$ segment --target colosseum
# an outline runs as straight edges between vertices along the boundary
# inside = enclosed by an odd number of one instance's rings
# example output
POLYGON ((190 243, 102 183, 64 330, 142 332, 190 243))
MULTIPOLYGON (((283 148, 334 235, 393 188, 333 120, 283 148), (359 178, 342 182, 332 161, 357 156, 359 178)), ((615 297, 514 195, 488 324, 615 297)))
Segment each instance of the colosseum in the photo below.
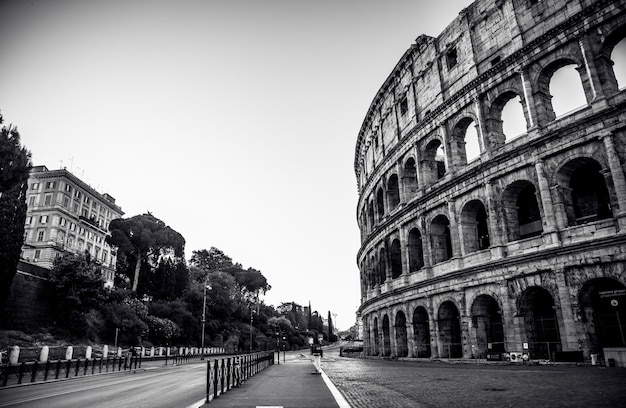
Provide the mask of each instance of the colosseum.
POLYGON ((626 85, 626 0, 477 0, 462 11, 437 38, 421 34, 402 56, 373 99, 359 131, 354 163, 359 193, 357 215, 362 241, 357 257, 361 284, 361 304, 358 312, 363 322, 364 355, 397 358, 581 361, 594 364, 626 365, 626 85))

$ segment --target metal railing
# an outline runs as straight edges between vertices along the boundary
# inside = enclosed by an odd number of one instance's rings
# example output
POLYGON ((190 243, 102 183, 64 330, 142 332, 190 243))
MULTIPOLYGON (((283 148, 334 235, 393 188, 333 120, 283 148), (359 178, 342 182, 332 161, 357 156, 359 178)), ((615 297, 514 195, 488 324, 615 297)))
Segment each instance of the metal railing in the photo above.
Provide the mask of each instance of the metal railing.
POLYGON ((218 359, 211 360, 207 361, 206 384, 206 401, 207 403, 234 387, 238 387, 246 380, 269 366, 274 364, 274 352, 265 351, 218 359))

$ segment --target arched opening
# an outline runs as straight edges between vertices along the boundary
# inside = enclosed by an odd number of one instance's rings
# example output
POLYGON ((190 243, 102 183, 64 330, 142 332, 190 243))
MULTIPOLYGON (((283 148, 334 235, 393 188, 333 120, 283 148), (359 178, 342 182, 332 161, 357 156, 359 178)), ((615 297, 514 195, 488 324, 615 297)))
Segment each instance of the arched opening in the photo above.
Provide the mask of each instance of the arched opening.
POLYGON ((378 263, 376 259, 375 255, 372 255, 370 259, 369 265, 370 283, 371 284, 370 288, 374 290, 375 286, 379 284, 378 279, 379 279, 379 275, 377 269, 378 263))
POLYGON ((410 158, 405 161, 404 168, 402 179, 403 186, 405 193, 407 197, 406 200, 409 201, 413 194, 417 191, 418 187, 416 164, 415 160, 412 158, 410 158))
POLYGON ((416 228, 414 228, 409 231, 408 238, 408 245, 409 267, 409 271, 412 272, 416 271, 422 268, 424 264, 423 256, 422 237, 420 231, 416 228))
POLYGON ((534 185, 527 181, 516 181, 507 187, 503 193, 502 198, 502 203, 506 219, 507 233, 509 241, 513 241, 534 236, 540 235, 543 230, 542 222, 534 185))
POLYGON ((384 193, 382 188, 377 189, 376 200, 376 206, 377 216, 379 221, 382 220, 385 214, 384 197, 384 193))
POLYGON ((400 310, 396 315, 395 323, 394 326, 395 330, 396 350, 396 357, 404 357, 408 356, 408 345, 407 334, 406 319, 405 314, 400 310))
POLYGON ((518 311, 518 315, 523 318, 525 333, 529 348, 531 359, 546 359, 554 361, 555 352, 561 351, 560 337, 557 318, 553 298, 547 290, 537 286, 533 286, 525 290, 520 298, 518 311))
POLYGON ((626 287, 616 280, 609 278, 597 278, 589 281, 584 284, 579 294, 580 317, 585 329, 588 345, 591 353, 599 353, 604 347, 626 347, 626 287))
POLYGON ((440 356, 444 358, 463 358, 462 348, 461 335, 460 315, 456 306, 450 301, 445 301, 440 307, 438 313, 439 342, 441 350, 440 356))
POLYGON ((611 55, 611 59, 613 63, 613 70, 618 86, 620 90, 626 87, 626 38, 620 41, 613 49, 611 55))
POLYGON ((452 247, 450 231, 448 218, 443 215, 438 215, 433 220, 431 224, 431 243, 433 262, 435 264, 445 261, 452 258, 452 247))
POLYGON ((504 352, 504 333, 501 310, 497 302, 493 297, 486 295, 479 295, 472 304, 471 313, 472 323, 476 333, 477 353, 476 358, 487 358, 487 354, 504 352))
POLYGON ((552 107, 557 118, 583 106, 587 105, 587 103, 580 75, 576 69, 576 64, 570 64, 562 67, 554 72, 550 81, 550 93, 552 96, 552 107))
POLYGON ((402 272, 402 268, 401 249, 400 241, 398 239, 394 239, 391 244, 390 253, 391 270, 392 274, 392 278, 395 279, 401 276, 402 272))
POLYGON ((489 236, 489 231, 487 221, 487 213, 482 202, 478 200, 472 200, 465 205, 461 213, 461 224, 462 236, 465 252, 470 253, 489 248, 490 243, 489 236))
POLYGON ((502 129, 505 139, 505 143, 510 141, 527 132, 527 126, 521 99, 518 94, 514 96, 514 97, 508 100, 502 109, 501 117, 502 119, 502 129))
POLYGON ((475 122, 471 118, 467 117, 459 121, 452 131, 452 155, 460 167, 479 157, 481 151, 475 122))
POLYGON ((425 308, 420 306, 415 309, 413 316, 413 326, 415 349, 415 356, 419 358, 431 358, 430 332, 428 314, 425 308))
POLYGON ((381 284, 385 282, 386 280, 387 263, 386 260, 386 252, 384 248, 381 248, 379 253, 378 266, 378 271, 379 275, 378 282, 381 284))
POLYGON ((434 183, 445 175, 446 170, 445 163, 445 154, 442 143, 437 139, 436 139, 429 142, 426 146, 422 155, 423 158, 422 163, 422 176, 426 184, 429 185, 434 183))
POLYGON ((374 341, 372 355, 379 355, 380 345, 380 341, 378 323, 378 319, 379 318, 375 317, 373 323, 373 331, 374 341))
POLYGON ((391 347, 390 328, 390 324, 388 315, 383 316, 383 346, 382 355, 385 356, 390 356, 391 354, 391 347))
POLYGON ((570 173, 569 185, 571 201, 571 208, 569 216, 570 225, 577 224, 582 224, 593 221, 612 217, 609 195, 604 177, 601 173, 601 167, 596 161, 580 159, 570 162, 569 165, 563 168, 563 175, 570 173))
POLYGON ((370 200, 368 204, 368 210, 369 224, 371 228, 373 228, 375 224, 374 205, 372 200, 370 200))
POLYGON ((388 200, 389 210, 392 211, 399 205, 400 201, 400 196, 398 178, 397 174, 392 174, 389 178, 387 185, 387 196, 388 200))

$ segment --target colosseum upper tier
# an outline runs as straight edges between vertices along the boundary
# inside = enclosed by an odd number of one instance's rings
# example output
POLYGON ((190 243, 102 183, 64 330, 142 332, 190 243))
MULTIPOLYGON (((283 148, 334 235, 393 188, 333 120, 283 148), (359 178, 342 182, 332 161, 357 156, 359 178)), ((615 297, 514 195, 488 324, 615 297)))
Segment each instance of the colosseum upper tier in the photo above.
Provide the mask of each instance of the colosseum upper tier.
POLYGON ((357 257, 361 278, 361 305, 358 312, 363 322, 364 353, 368 356, 430 358, 470 358, 608 362, 626 365, 626 123, 626 78, 619 75, 626 70, 626 0, 478 0, 463 10, 438 37, 420 35, 398 62, 374 98, 362 124, 355 150, 355 169, 359 192, 357 215, 362 241, 357 257))

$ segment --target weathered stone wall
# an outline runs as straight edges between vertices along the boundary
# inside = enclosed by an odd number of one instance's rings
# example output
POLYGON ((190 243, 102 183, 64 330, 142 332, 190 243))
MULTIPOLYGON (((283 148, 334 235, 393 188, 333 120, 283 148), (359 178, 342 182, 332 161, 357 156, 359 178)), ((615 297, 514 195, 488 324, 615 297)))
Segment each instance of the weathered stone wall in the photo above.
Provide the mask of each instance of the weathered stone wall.
POLYGON ((355 169, 360 194, 357 212, 363 242, 357 259, 361 272, 362 305, 359 312, 364 320, 365 355, 423 356, 417 351, 429 349, 429 357, 468 357, 487 350, 483 340, 497 336, 504 352, 521 351, 525 347, 540 349, 545 342, 548 357, 564 351, 581 351, 587 356, 602 344, 579 308, 580 301, 589 309, 591 300, 608 287, 620 290, 626 285, 626 179, 623 168, 626 161, 626 92, 619 90, 611 59, 614 46, 626 36, 626 1, 478 0, 468 7, 436 38, 421 35, 402 57, 373 100, 359 133, 355 154, 355 169), (555 72, 574 63, 587 104, 573 112, 557 117, 551 102, 550 83, 555 72), (514 139, 504 134, 502 116, 503 107, 516 97, 521 101, 526 132, 514 139), (470 125, 477 129, 480 157, 468 162, 465 136, 470 125), (550 329, 535 328, 545 318, 550 329), (503 334, 494 333, 490 326, 502 326, 503 334), (420 340, 428 331, 428 345, 420 340))

